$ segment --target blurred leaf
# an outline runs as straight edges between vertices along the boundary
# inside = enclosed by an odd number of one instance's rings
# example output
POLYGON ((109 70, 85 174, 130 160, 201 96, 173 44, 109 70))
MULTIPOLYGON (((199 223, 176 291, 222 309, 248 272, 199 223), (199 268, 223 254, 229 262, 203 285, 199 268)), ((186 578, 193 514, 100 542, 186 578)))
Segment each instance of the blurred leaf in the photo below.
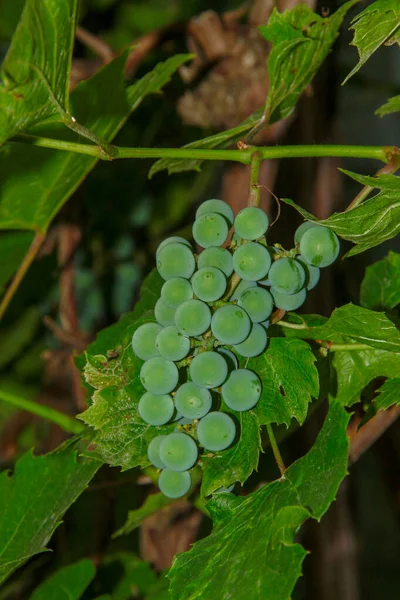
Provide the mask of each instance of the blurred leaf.
POLYGON ((113 590, 111 596, 112 600, 131 600, 131 598, 145 595, 157 584, 157 579, 154 572, 151 568, 149 564, 141 560, 134 554, 126 552, 120 552, 111 555, 105 559, 104 564, 106 565, 118 562, 122 563, 125 572, 113 590))
POLYGON ((400 254, 394 252, 390 252, 383 260, 376 262, 367 268, 361 287, 360 301, 363 306, 370 309, 381 310, 392 309, 400 303, 400 254))
POLYGON ((214 529, 210 536, 194 544, 191 550, 177 556, 168 575, 171 581, 170 594, 174 600, 191 600, 209 598, 244 600, 260 599, 269 600, 288 600, 297 579, 301 574, 301 564, 306 554, 306 550, 294 541, 295 534, 302 523, 309 518, 320 519, 335 498, 339 484, 347 473, 348 447, 346 428, 349 417, 339 403, 333 403, 317 440, 310 452, 287 469, 285 477, 266 485, 242 499, 229 494, 217 494, 207 505, 214 521, 214 529))
POLYGON ((356 73, 382 44, 390 45, 396 43, 400 44, 400 6, 398 0, 377 0, 367 7, 353 19, 351 29, 354 30, 354 38, 351 44, 357 47, 359 55, 359 62, 342 83, 346 83, 350 77, 356 73))
POLYGON ((79 600, 86 589, 95 576, 95 568, 91 560, 84 559, 76 563, 71 564, 59 570, 39 585, 31 596, 29 600, 79 600))
POLYGON ((387 102, 378 109, 375 114, 379 115, 381 117, 397 112, 400 112, 400 96, 397 96, 390 98, 387 102))
POLYGON ((388 379, 384 384, 378 391, 378 395, 374 401, 374 405, 377 410, 385 410, 389 408, 394 405, 400 405, 400 378, 394 378, 392 379, 388 379))
POLYGON ((144 520, 151 515, 161 509, 176 501, 176 500, 167 497, 162 493, 155 493, 147 496, 143 504, 140 508, 129 511, 124 525, 114 533, 113 537, 118 537, 122 535, 127 535, 139 527, 144 520))
POLYGON ((41 316, 36 307, 31 307, 22 314, 17 321, 12 323, 8 328, 3 330, 0 334, 0 369, 4 367, 18 356, 27 345, 31 342, 37 331, 41 320, 41 316))
POLYGON ((0 0, 0 12, 1 16, 0 23, 0 38, 4 40, 10 40, 16 28, 25 4, 25 0, 14 0, 11 2, 8 0, 0 0))
POLYGON ((8 232, 0 234, 0 294, 2 293, 2 289, 16 271, 25 255, 33 239, 33 234, 30 232, 8 232))
POLYGON ((86 459, 77 459, 76 443, 72 440, 49 454, 34 457, 31 451, 23 455, 16 464, 12 477, 7 471, 3 471, 0 476, 0 582, 4 581, 12 572, 33 556, 46 550, 46 545, 60 522, 62 515, 83 491, 100 466, 99 462, 86 459))

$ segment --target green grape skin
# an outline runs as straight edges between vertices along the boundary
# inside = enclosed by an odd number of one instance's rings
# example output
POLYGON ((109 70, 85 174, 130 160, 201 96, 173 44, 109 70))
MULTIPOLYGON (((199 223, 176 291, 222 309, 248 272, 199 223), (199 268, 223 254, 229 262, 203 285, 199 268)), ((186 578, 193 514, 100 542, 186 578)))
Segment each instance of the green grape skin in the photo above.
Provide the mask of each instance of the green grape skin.
POLYGON ((191 362, 189 369, 191 379, 199 386, 210 389, 219 387, 226 379, 228 372, 228 366, 226 361, 223 356, 213 351, 206 351, 196 355, 191 362))
POLYGON ((225 202, 221 200, 215 199, 211 199, 202 203, 197 210, 195 217, 197 219, 202 216, 209 213, 216 213, 223 216, 228 221, 231 226, 234 220, 234 215, 232 210, 230 206, 225 202))
POLYGON ((242 357, 253 357, 257 356, 262 353, 265 349, 267 345, 268 340, 265 328, 259 323, 254 323, 250 333, 248 337, 241 343, 234 346, 235 351, 239 353, 242 357))
POLYGON ((265 321, 260 324, 267 330, 270 326, 270 321, 269 319, 265 321))
POLYGON ((295 294, 290 295, 288 294, 283 294, 271 287, 270 291, 274 299, 275 306, 280 309, 284 310, 289 311, 297 310, 304 302, 306 298, 306 289, 304 288, 295 294))
POLYGON ((168 238, 167 238, 161 242, 157 248, 156 253, 156 258, 161 250, 166 246, 172 243, 180 243, 185 245, 191 249, 192 249, 192 247, 189 241, 179 236, 172 236, 168 238))
POLYGON ((190 339, 182 335, 175 326, 169 326, 162 329, 157 336, 156 341, 156 347, 160 355, 164 358, 171 361, 179 361, 186 357, 190 350, 190 339))
POLYGON ((241 279, 248 281, 257 281, 265 278, 269 271, 271 264, 271 257, 266 247, 256 242, 248 242, 238 247, 233 254, 233 260, 234 270, 241 279))
POLYGON ((148 458, 152 465, 158 469, 164 469, 165 466, 160 457, 159 452, 161 442, 166 438, 166 435, 158 435, 153 438, 149 443, 147 452, 148 458))
POLYGON ((174 499, 183 497, 189 492, 191 485, 191 477, 190 473, 186 471, 180 472, 173 471, 169 469, 165 469, 161 471, 158 481, 158 485, 160 490, 166 497, 174 499))
POLYGON ((248 240, 255 240, 262 237, 266 232, 269 225, 269 221, 268 217, 264 211, 257 207, 247 207, 240 211, 236 217, 234 223, 235 232, 243 239, 248 240))
POLYGON ((217 340, 227 345, 232 345, 242 343, 248 336, 251 329, 251 322, 246 312, 241 307, 231 304, 217 309, 213 315, 211 321, 211 329, 217 340))
POLYGON ((220 269, 224 273, 226 277, 230 277, 233 272, 233 265, 232 254, 226 248, 216 247, 209 247, 201 252, 198 257, 198 269, 201 269, 205 267, 214 267, 220 269))
POLYGON ((212 302, 221 298, 225 292, 227 283, 226 278, 222 271, 214 267, 205 267, 194 273, 191 281, 194 294, 199 299, 206 302, 212 302))
POLYGON ((273 299, 270 293, 266 289, 259 287, 252 287, 245 291, 239 296, 238 303, 247 313, 253 323, 258 323, 266 320, 271 315, 273 308, 273 299))
POLYGON ((335 261, 339 254, 340 250, 340 243, 338 237, 333 231, 326 227, 320 226, 311 228, 303 234, 300 243, 300 254, 305 261, 312 266, 321 268, 329 266, 335 261))
POLYGON ((305 286, 308 291, 313 289, 319 281, 320 277, 320 268, 309 265, 306 261, 302 260, 302 256, 298 256, 296 260, 302 265, 306 275, 305 286))
POLYGON ((200 300, 190 300, 181 304, 176 311, 175 316, 175 324, 179 332, 187 336, 193 337, 201 335, 209 328, 211 320, 211 313, 209 307, 205 303, 200 300))
POLYGON ((208 389, 199 386, 193 382, 189 381, 178 388, 175 395, 175 407, 183 417, 193 420, 202 418, 210 411, 212 403, 212 396, 208 389))
POLYGON ((155 395, 163 395, 168 394, 174 390, 178 382, 178 370, 174 362, 165 359, 161 357, 155 357, 146 361, 142 366, 140 372, 140 379, 143 386, 147 391, 155 395))
POLYGON ((317 224, 311 221, 305 221, 296 229, 294 237, 295 245, 300 244, 301 239, 305 232, 309 230, 311 228, 317 226, 317 224))
POLYGON ((140 399, 138 406, 138 411, 141 418, 147 423, 154 426, 164 425, 172 419, 174 412, 174 403, 170 394, 156 395, 152 393, 146 392, 140 399))
POLYGON ((237 286, 234 291, 231 297, 231 301, 237 301, 242 293, 248 289, 250 288, 257 287, 257 282, 255 281, 246 281, 242 280, 237 286))
POLYGON ((229 373, 233 370, 237 369, 238 367, 238 361, 236 356, 233 352, 228 349, 223 347, 219 347, 216 351, 223 356, 227 363, 229 373))
POLYGON ((296 259, 286 257, 276 260, 271 267, 269 273, 269 277, 270 285, 276 290, 281 293, 294 294, 300 291, 304 287, 306 276, 304 269, 300 263, 296 259))
POLYGON ((156 303, 154 311, 157 322, 164 327, 175 324, 175 314, 176 310, 171 308, 167 305, 165 303, 160 297, 156 303))
POLYGON ((236 433, 236 425, 233 419, 226 413, 217 411, 208 413, 198 424, 197 431, 198 443, 206 449, 214 452, 223 450, 229 447, 235 439, 236 433))
POLYGON ((175 309, 184 302, 193 298, 193 292, 191 284, 188 280, 180 277, 176 277, 168 280, 163 285, 161 291, 161 297, 165 304, 171 308, 175 309))
POLYGON ((145 323, 139 327, 134 333, 132 339, 132 348, 134 352, 140 359, 145 360, 158 356, 158 351, 155 344, 156 338, 162 327, 157 323, 145 323))
POLYGON ((222 387, 222 396, 227 406, 233 410, 240 412, 247 411, 254 407, 260 399, 262 388, 261 382, 258 376, 248 369, 239 369, 230 374, 228 379, 222 387))
POLYGON ((192 231, 194 239, 199 246, 206 248, 220 246, 225 242, 228 236, 228 226, 224 217, 216 213, 209 213, 203 215, 196 219, 193 225, 192 231))
POLYGON ((191 436, 181 432, 175 432, 166 436, 166 438, 161 442, 159 451, 161 460, 167 468, 173 471, 186 471, 189 469, 196 463, 198 455, 198 451, 196 443, 191 436))
POLYGON ((196 263, 192 249, 181 243, 177 243, 173 242, 163 247, 159 252, 156 260, 157 264, 157 269, 160 275, 165 281, 173 278, 180 277, 189 280, 195 271, 196 263))

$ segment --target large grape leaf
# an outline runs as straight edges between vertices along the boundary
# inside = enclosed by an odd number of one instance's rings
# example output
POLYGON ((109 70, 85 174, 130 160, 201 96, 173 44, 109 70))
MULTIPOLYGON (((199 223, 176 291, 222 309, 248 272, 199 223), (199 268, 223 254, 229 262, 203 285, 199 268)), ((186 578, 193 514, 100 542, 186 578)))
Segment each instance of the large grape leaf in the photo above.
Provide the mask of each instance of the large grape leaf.
POLYGON ((389 98, 389 100, 377 110, 375 114, 379 115, 381 117, 398 112, 400 112, 400 96, 394 96, 396 97, 389 98))
POLYGON ((400 405, 400 377, 391 379, 387 379, 383 386, 378 390, 378 396, 374 399, 374 404, 377 410, 385 410, 389 408, 394 405, 400 405))
POLYGON ((351 29, 355 30, 352 45, 356 46, 359 54, 359 62, 349 74, 344 81, 344 83, 359 70, 378 48, 383 44, 390 45, 396 43, 400 44, 400 5, 398 0, 377 0, 367 7, 353 19, 351 29))
POLYGON ((30 598, 30 600, 79 600, 88 586, 95 576, 95 568, 92 562, 86 558, 76 563, 71 564, 59 570, 39 585, 30 598))
POLYGON ((63 514, 82 492, 101 465, 99 461, 82 458, 77 458, 75 441, 70 441, 51 453, 35 457, 30 451, 17 461, 12 477, 6 470, 0 474, 0 582, 4 581, 12 572, 34 555, 46 550, 46 545, 60 521, 63 514))
POLYGON ((390 252, 384 259, 373 264, 366 269, 366 273, 361 286, 360 299, 362 305, 368 309, 383 310, 392 309, 400 303, 400 254, 394 252, 390 252))
POLYGON ((316 442, 310 452, 291 466, 284 477, 265 486, 244 498, 239 498, 229 494, 217 494, 207 505, 214 522, 213 532, 207 538, 195 543, 191 550, 177 556, 168 575, 171 581, 170 592, 173 600, 192 600, 210 598, 245 600, 288 600, 297 579, 301 574, 301 564, 306 553, 305 549, 294 541, 295 534, 303 522, 310 517, 319 520, 335 498, 339 484, 347 473, 348 445, 346 427, 349 417, 339 403, 334 402, 316 442))

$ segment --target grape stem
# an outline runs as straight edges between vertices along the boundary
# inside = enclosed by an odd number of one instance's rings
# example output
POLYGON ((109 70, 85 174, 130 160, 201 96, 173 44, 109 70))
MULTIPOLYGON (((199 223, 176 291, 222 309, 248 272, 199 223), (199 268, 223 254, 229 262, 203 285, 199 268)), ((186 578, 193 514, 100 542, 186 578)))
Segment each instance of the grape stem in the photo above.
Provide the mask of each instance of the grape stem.
POLYGON ((271 424, 267 424, 266 426, 269 439, 272 451, 273 451, 274 457, 282 477, 283 479, 285 476, 286 468, 281 455, 271 424))
POLYGON ((260 197, 259 174, 260 167, 262 160, 261 153, 257 151, 252 154, 251 158, 250 175, 250 186, 249 195, 248 199, 247 206, 252 207, 258 207, 260 203, 260 197))

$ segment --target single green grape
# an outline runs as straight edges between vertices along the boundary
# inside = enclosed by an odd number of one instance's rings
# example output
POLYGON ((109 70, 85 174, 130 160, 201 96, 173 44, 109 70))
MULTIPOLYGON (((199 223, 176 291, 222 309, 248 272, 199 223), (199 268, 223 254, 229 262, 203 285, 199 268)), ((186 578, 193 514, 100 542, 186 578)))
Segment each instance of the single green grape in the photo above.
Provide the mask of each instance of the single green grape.
POLYGON ((185 335, 193 337, 201 335, 209 328, 211 320, 211 313, 209 307, 205 303, 200 300, 190 300, 181 304, 176 311, 175 316, 175 324, 179 332, 185 335))
POLYGON ((160 445, 160 458, 167 468, 173 471, 185 471, 191 468, 197 461, 198 451, 196 443, 191 436, 181 432, 175 432, 166 436, 160 445))
POLYGON ((190 350, 190 339, 187 337, 182 335, 175 326, 169 326, 162 329, 157 336, 156 341, 156 347, 160 355, 164 358, 171 361, 179 361, 186 357, 190 350))
POLYGON ((147 423, 151 425, 157 426, 166 424, 171 420, 174 413, 174 403, 171 396, 168 394, 158 395, 148 392, 146 392, 140 399, 138 406, 138 411, 141 418, 147 423))
POLYGON ((195 270, 196 264, 192 249, 181 243, 173 242, 163 247, 159 252, 157 258, 157 269, 160 275, 165 281, 173 278, 180 277, 189 280, 195 270))
POLYGON ((191 485, 191 477, 190 473, 186 471, 180 472, 173 471, 169 469, 164 469, 160 474, 158 481, 158 485, 160 490, 166 497, 176 499, 185 496, 189 492, 191 485))
POLYGON ((304 288, 295 294, 290 295, 288 294, 283 294, 271 287, 270 291, 274 299, 275 306, 280 309, 288 311, 292 311, 298 309, 304 302, 306 298, 306 289, 304 288))
POLYGON ((226 241, 228 234, 228 226, 224 217, 216 213, 209 213, 201 216, 195 220, 192 230, 193 236, 197 244, 204 248, 220 246, 226 241))
POLYGON ((155 344, 156 337, 163 327, 157 323, 145 323, 139 327, 134 333, 132 339, 132 347, 134 352, 140 359, 145 360, 159 355, 158 351, 155 344))
POLYGON ((306 221, 303 223, 296 229, 294 237, 295 245, 299 244, 303 235, 307 231, 311 228, 317 226, 317 224, 311 221, 306 221))
POLYGON ((210 302, 215 301, 221 298, 225 292, 227 283, 224 273, 215 267, 204 267, 195 272, 191 281, 194 293, 197 298, 206 302, 210 302))
POLYGON ((239 344, 247 338, 250 332, 251 326, 251 322, 249 317, 243 308, 232 304, 231 304, 218 308, 213 315, 211 321, 211 329, 215 337, 224 344, 228 345, 239 344))
POLYGON ((258 323, 266 320, 272 312, 273 308, 273 299, 270 293, 266 289, 259 287, 251 287, 243 292, 239 297, 238 301, 238 305, 244 309, 253 323, 258 323))
POLYGON ((257 282, 255 281, 247 281, 241 280, 235 289, 231 297, 231 301, 237 301, 243 292, 250 288, 257 287, 257 282))
POLYGON ((234 215, 232 210, 230 206, 225 202, 221 200, 215 199, 211 199, 202 203, 197 210, 195 217, 197 219, 202 216, 209 213, 216 213, 221 215, 226 218, 230 225, 232 225, 234 220, 234 215))
POLYGON ((232 372, 230 371, 237 369, 238 365, 238 361, 236 356, 233 352, 228 349, 224 347, 219 347, 216 351, 223 356, 227 363, 228 368, 228 372, 232 372))
POLYGON ((267 336, 265 328, 259 323, 254 323, 251 331, 248 337, 241 344, 234 345, 234 349, 243 357, 253 357, 257 356, 262 353, 265 349, 267 344, 267 336))
POLYGON ((242 238, 246 240, 255 240, 263 236, 266 232, 269 225, 269 221, 268 217, 264 211, 257 207, 247 207, 240 211, 236 217, 234 223, 235 232, 242 238))
POLYGON ((188 419, 199 419, 206 415, 210 411, 212 403, 212 396, 208 389, 198 386, 196 383, 189 381, 180 386, 177 390, 174 399, 176 408, 182 416, 188 419))
POLYGON ((154 311, 157 322, 161 325, 166 327, 175 323, 175 309, 170 308, 160 297, 156 303, 154 311))
POLYGON ((320 277, 320 269, 308 264, 304 259, 303 261, 301 256, 299 256, 295 259, 302 265, 306 275, 305 286, 308 291, 312 289, 316 286, 319 281, 320 277))
POLYGON ((216 247, 210 247, 205 249, 199 254, 198 259, 198 269, 201 269, 205 267, 215 267, 219 269, 228 277, 233 273, 233 265, 232 254, 226 248, 216 247))
POLYGON ((254 373, 247 369, 238 369, 230 374, 229 378, 222 387, 222 396, 226 405, 233 410, 241 412, 249 410, 257 404, 261 395, 262 386, 259 377, 254 373))
POLYGON ((320 226, 311 228, 303 234, 300 243, 300 252, 303 259, 309 264, 315 267, 326 267, 330 265, 335 261, 339 254, 340 248, 340 243, 338 237, 333 231, 326 227, 320 226))
POLYGON ((296 259, 286 257, 276 260, 271 267, 269 273, 269 277, 270 285, 276 290, 281 293, 290 294, 294 294, 300 291, 304 287, 306 275, 302 266, 296 259))
POLYGON ((168 436, 165 435, 158 435, 153 438, 149 443, 147 453, 149 461, 158 469, 164 469, 165 466, 160 457, 159 452, 161 442, 168 436))
POLYGON ((197 427, 197 435, 200 445, 206 449, 214 452, 223 450, 229 447, 235 439, 236 431, 236 426, 234 420, 226 413, 215 411, 216 412, 211 412, 201 419, 197 427))
POLYGON ((228 367, 225 358, 216 352, 210 351, 206 351, 196 355, 191 362, 189 370, 191 379, 199 386, 207 388, 215 388, 220 386, 226 379, 228 372, 228 367))
POLYGON ((140 372, 140 379, 142 384, 147 391, 155 395, 160 395, 169 394, 176 386, 178 382, 178 370, 174 362, 161 357, 155 357, 146 361, 142 366, 140 372))
POLYGON ((191 284, 188 280, 180 277, 176 277, 168 280, 163 285, 161 291, 161 298, 170 308, 175 309, 184 302, 193 298, 193 292, 191 284))
POLYGON ((172 236, 168 238, 167 238, 161 242, 157 248, 156 253, 156 259, 157 257, 159 252, 166 246, 172 243, 181 243, 192 249, 192 247, 189 241, 179 236, 172 236))
POLYGON ((256 242, 248 242, 238 247, 233 254, 233 260, 234 270, 241 279, 248 281, 256 281, 265 278, 271 266, 271 257, 266 247, 256 242))
POLYGON ((269 319, 265 321, 260 324, 267 330, 270 326, 270 321, 269 319))

